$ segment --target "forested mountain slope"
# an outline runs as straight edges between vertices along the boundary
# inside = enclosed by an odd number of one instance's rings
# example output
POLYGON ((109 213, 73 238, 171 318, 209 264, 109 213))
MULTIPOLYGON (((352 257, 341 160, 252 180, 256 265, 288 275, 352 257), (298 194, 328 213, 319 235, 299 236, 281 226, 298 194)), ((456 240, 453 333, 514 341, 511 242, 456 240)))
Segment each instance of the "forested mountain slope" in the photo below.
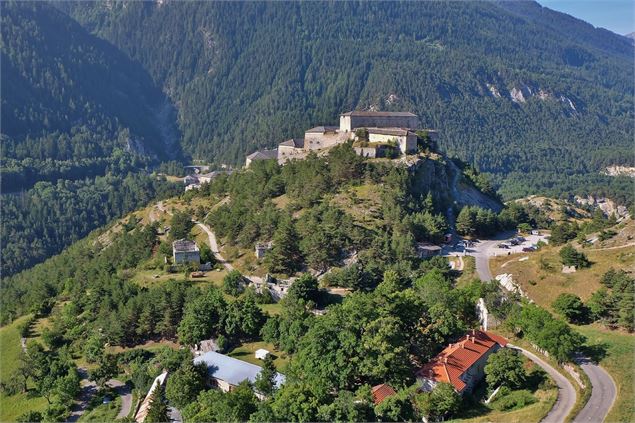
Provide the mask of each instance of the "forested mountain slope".
POLYGON ((29 187, 39 180, 55 181, 59 178, 74 179, 103 174, 108 166, 112 164, 115 150, 129 150, 147 157, 167 158, 179 150, 175 146, 178 142, 175 123, 170 124, 169 102, 144 69, 108 42, 90 34, 75 21, 52 6, 39 2, 17 3, 3 3, 1 41, 2 125, 3 191, 13 191, 29 187))
MULTIPOLYGON (((633 114, 633 46, 627 39, 531 2, 490 2, 254 3, 145 2, 63 3, 59 5, 91 31, 112 42, 133 59, 139 61, 177 105, 185 150, 197 159, 239 163, 245 153, 292 136, 315 124, 333 123, 341 111, 356 108, 415 111, 427 126, 441 129, 441 148, 495 174, 504 194, 511 196, 537 190, 569 190, 587 186, 589 175, 598 173, 606 164, 632 162, 633 114)), ((594 175, 593 184, 607 185, 610 179, 594 175)))

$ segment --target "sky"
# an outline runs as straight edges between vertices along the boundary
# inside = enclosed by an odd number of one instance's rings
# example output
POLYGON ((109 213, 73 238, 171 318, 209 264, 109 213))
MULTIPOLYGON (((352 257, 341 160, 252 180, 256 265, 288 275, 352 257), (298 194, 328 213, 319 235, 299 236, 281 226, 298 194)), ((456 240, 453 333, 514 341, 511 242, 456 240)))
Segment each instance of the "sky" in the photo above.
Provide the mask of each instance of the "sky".
POLYGON ((588 22, 597 27, 601 27, 622 35, 635 32, 635 1, 631 0, 537 0, 541 5, 557 11, 563 12, 588 22))

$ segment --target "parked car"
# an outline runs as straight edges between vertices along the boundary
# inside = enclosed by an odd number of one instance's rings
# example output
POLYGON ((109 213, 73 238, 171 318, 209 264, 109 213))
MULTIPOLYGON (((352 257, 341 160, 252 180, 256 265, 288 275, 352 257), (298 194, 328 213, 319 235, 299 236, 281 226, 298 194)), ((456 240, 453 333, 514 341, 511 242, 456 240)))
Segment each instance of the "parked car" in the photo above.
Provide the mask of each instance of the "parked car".
POLYGON ((497 247, 503 249, 508 249, 510 248, 509 245, 502 243, 500 244, 498 244, 497 247))
POLYGON ((524 252, 530 252, 534 251, 534 248, 530 247, 525 247, 521 250, 524 252))

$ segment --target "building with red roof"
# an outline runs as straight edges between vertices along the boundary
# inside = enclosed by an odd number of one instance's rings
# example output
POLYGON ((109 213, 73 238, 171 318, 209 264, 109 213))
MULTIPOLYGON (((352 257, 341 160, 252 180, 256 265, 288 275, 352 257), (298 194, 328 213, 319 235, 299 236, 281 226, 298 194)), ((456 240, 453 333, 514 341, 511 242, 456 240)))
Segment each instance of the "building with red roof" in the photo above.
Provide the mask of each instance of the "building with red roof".
POLYGON ((431 391, 440 382, 450 383, 458 393, 470 392, 474 387, 484 377, 484 368, 490 354, 507 345, 507 340, 493 333, 477 330, 472 330, 457 342, 449 345, 429 362, 424 365, 417 373, 417 379, 423 391, 431 391))
POLYGON ((382 402, 387 398, 391 396, 396 395, 396 391, 388 384, 380 384, 372 387, 371 392, 373 400, 375 405, 379 405, 382 402))

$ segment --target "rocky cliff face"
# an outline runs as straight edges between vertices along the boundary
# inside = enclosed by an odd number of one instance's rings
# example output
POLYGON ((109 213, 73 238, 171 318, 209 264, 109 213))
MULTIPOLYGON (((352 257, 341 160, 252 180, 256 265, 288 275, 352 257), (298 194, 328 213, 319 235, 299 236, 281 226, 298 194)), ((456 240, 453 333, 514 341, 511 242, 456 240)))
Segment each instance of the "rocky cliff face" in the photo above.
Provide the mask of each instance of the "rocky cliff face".
POLYGON ((503 209, 503 204, 497 199, 490 197, 479 190, 466 179, 462 174, 460 169, 450 160, 445 160, 440 158, 437 160, 427 158, 425 159, 420 159, 410 164, 409 169, 414 175, 414 183, 413 190, 420 192, 426 192, 431 191, 437 193, 442 201, 450 208, 461 208, 465 206, 476 206, 498 212, 503 209))
POLYGON ((618 218, 623 218, 631 216, 630 215, 626 206, 618 205, 612 200, 608 198, 591 196, 585 197, 575 196, 574 198, 575 202, 581 205, 585 206, 589 206, 601 209, 606 216, 614 215, 618 218))

